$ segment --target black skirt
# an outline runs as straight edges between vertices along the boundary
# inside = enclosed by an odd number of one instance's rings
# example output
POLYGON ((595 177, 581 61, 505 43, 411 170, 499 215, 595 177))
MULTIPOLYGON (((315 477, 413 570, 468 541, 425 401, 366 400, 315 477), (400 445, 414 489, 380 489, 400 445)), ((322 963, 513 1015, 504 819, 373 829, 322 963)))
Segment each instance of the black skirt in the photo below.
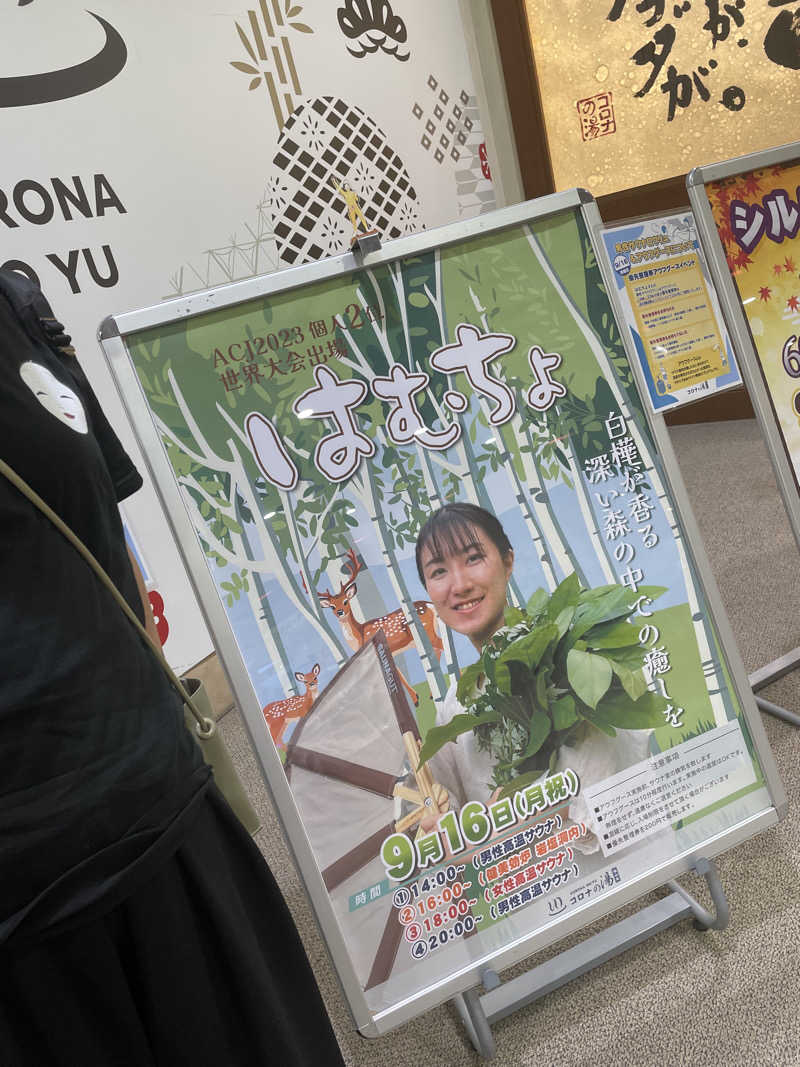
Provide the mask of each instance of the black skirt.
POLYGON ((5 948, 0 954, 0 1062, 5 1067, 234 1067, 247 1064, 337 1066, 343 1062, 312 973, 290 913, 256 845, 212 786, 202 799, 202 811, 176 852, 145 881, 106 912, 32 945, 5 948))

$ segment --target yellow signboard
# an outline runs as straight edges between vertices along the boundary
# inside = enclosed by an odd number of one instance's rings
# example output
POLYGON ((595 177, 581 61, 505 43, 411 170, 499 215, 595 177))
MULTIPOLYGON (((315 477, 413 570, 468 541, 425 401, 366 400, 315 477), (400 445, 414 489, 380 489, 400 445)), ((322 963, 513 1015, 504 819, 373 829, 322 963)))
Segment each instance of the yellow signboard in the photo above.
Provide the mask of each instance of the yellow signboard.
POLYGON ((653 0, 526 0, 526 10, 556 188, 585 187, 597 196, 686 173, 689 168, 791 141, 797 136, 795 107, 800 51, 796 4, 780 10, 765 0, 683 0, 676 3, 653 0))

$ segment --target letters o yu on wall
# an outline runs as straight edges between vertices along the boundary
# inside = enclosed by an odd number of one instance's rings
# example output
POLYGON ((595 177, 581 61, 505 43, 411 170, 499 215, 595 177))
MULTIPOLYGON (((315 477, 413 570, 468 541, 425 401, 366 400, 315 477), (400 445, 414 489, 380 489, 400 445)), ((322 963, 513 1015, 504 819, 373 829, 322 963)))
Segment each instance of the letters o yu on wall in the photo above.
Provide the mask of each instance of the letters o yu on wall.
MULTIPOLYGON (((126 208, 104 174, 95 174, 85 181, 79 175, 65 179, 54 177, 46 184, 33 179, 21 179, 9 190, 0 189, 0 223, 9 230, 28 226, 44 226, 56 219, 69 222, 76 218, 100 218, 110 211, 125 215, 126 208)), ((110 244, 103 244, 98 250, 87 247, 46 253, 45 258, 66 280, 72 293, 80 293, 88 280, 103 288, 113 287, 119 282, 119 272, 110 244)), ((2 264, 7 268, 19 270, 43 286, 39 271, 30 264, 17 259, 11 259, 2 264)))

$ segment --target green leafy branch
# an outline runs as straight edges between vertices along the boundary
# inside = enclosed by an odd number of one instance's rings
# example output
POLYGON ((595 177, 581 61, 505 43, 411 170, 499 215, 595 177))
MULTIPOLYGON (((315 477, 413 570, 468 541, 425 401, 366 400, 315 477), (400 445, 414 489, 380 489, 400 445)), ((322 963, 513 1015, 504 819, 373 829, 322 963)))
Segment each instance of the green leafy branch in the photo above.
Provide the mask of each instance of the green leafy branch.
POLYGON ((220 582, 220 587, 226 591, 226 602, 228 607, 232 606, 234 602, 239 600, 240 595, 249 591, 249 583, 247 577, 248 573, 246 569, 242 569, 239 573, 235 572, 231 575, 231 581, 224 581, 220 582))
MULTIPOLYGON (((596 730, 614 738, 618 729, 652 729, 664 724, 665 699, 647 689, 642 667, 643 656, 636 627, 628 620, 635 607, 630 590, 617 584, 582 590, 577 575, 569 575, 550 596, 541 588, 530 598, 526 609, 508 608, 504 625, 484 647, 478 661, 465 669, 458 683, 457 696, 466 713, 428 732, 419 758, 423 763, 463 733, 474 730, 479 748, 494 757, 493 785, 507 794, 555 766, 561 744, 582 745, 596 730)), ((640 587, 639 592, 655 599, 666 591, 663 587, 640 587)))

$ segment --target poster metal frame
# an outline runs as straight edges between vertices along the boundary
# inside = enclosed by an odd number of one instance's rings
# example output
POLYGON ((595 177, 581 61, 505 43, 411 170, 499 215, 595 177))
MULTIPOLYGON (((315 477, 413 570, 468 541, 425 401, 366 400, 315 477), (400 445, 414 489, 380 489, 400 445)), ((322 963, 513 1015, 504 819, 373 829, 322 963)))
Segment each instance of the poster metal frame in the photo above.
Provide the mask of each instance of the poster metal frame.
POLYGON ((733 278, 730 272, 705 189, 706 184, 745 172, 785 163, 800 162, 800 141, 693 169, 687 175, 686 184, 700 239, 718 296, 725 321, 733 342, 738 364, 769 452, 779 489, 782 495, 795 539, 800 549, 800 487, 778 427, 774 409, 760 367, 757 351, 733 278))
MULTIPOLYGON (((152 327, 167 325, 196 314, 232 307, 251 299, 346 275, 363 265, 370 267, 576 209, 582 213, 599 259, 595 229, 600 218, 591 195, 582 190, 571 190, 394 241, 360 260, 349 254, 263 276, 103 320, 99 332, 99 339, 188 572, 203 613, 228 676, 266 787, 271 795, 357 1027, 365 1037, 377 1037, 442 1002, 479 985, 487 967, 500 972, 690 870, 700 855, 710 859, 778 822, 786 810, 786 799, 745 674, 717 593, 662 420, 655 420, 642 405, 662 457, 665 474, 679 520, 684 527, 711 617, 730 668, 732 682, 759 759, 772 806, 707 839, 692 853, 685 853, 650 869, 603 897, 592 900, 568 914, 471 961, 442 980, 373 1015, 359 985, 329 897, 277 753, 263 719, 262 710, 167 457, 125 344, 127 336, 152 327)), ((625 352, 631 358, 627 338, 625 352)))

